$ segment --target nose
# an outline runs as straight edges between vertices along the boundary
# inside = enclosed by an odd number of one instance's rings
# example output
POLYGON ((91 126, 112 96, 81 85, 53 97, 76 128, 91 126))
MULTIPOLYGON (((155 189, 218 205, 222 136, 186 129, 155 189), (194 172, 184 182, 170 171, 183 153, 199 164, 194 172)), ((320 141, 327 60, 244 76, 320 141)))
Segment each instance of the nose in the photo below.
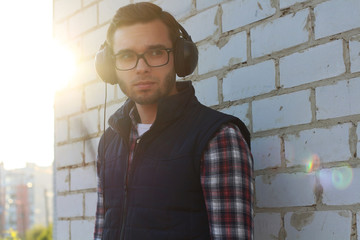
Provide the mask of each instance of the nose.
POLYGON ((150 71, 151 67, 147 64, 144 58, 139 58, 138 63, 136 67, 136 71, 140 73, 141 72, 146 72, 150 71))

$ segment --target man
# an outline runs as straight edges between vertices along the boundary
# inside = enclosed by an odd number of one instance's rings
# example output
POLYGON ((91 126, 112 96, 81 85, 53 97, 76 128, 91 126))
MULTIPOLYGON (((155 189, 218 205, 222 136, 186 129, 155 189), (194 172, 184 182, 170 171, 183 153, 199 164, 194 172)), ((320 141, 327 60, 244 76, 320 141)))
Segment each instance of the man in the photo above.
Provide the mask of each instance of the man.
POLYGON ((110 126, 100 140, 98 156, 98 203, 94 239, 154 240, 217 239, 252 239, 253 220, 252 215, 252 157, 249 149, 250 139, 249 133, 243 123, 235 117, 223 114, 202 105, 197 101, 191 82, 176 82, 176 75, 185 76, 192 73, 197 63, 197 49, 186 32, 171 15, 152 3, 138 3, 119 8, 108 29, 107 40, 96 57, 96 67, 100 77, 105 81, 113 84, 118 83, 121 89, 129 98, 126 102, 109 120, 110 126))

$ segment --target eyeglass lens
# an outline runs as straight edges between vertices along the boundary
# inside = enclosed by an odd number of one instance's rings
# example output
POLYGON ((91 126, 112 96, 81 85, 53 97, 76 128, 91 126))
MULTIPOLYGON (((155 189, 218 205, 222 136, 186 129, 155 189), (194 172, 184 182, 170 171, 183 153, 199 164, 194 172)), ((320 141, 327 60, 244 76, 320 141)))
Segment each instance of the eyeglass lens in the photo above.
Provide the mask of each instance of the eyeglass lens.
POLYGON ((149 67, 157 67, 162 66, 167 64, 169 60, 169 55, 170 49, 151 49, 149 50, 148 50, 142 54, 138 54, 132 51, 128 51, 122 52, 116 55, 115 54, 116 60, 115 59, 116 67, 119 70, 128 70, 132 69, 136 67, 141 57, 149 67))

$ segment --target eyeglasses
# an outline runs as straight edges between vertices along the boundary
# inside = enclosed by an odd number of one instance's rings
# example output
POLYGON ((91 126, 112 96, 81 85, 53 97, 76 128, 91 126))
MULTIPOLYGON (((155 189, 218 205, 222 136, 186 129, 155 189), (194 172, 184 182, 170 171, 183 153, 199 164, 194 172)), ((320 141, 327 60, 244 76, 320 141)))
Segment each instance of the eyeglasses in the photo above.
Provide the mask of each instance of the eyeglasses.
POLYGON ((122 51, 112 56, 115 58, 115 68, 120 71, 125 71, 133 69, 137 66, 140 58, 142 58, 149 67, 160 67, 165 65, 168 64, 169 60, 169 53, 173 51, 172 49, 166 48, 163 48, 159 49, 151 49, 141 54, 138 54, 133 51, 129 50, 122 51))

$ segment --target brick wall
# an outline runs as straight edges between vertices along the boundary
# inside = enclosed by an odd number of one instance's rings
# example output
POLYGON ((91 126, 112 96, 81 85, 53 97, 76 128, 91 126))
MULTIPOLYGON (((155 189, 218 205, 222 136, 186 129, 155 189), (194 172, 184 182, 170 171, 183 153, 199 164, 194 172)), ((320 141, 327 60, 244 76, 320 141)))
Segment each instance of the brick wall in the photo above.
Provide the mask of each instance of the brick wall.
MULTIPOLYGON (((277 239, 339 239, 360 240, 360 138, 360 0, 183 0, 157 0, 153 1, 174 14, 192 36, 199 48, 199 64, 194 74, 187 78, 193 81, 200 101, 218 110, 238 116, 246 123, 252 134, 252 148, 255 164, 255 236, 256 240, 277 239)), ((78 73, 67 89, 57 94, 55 105, 56 218, 54 235, 57 240, 91 239, 95 217, 96 197, 96 169, 95 164, 97 144, 103 130, 104 98, 104 86, 98 78, 93 67, 93 58, 99 46, 104 40, 107 27, 110 19, 119 7, 135 1, 115 0, 54 0, 54 36, 70 45, 79 58, 78 73)), ((124 102, 125 97, 118 87, 108 86, 108 102, 107 117, 124 102)))

